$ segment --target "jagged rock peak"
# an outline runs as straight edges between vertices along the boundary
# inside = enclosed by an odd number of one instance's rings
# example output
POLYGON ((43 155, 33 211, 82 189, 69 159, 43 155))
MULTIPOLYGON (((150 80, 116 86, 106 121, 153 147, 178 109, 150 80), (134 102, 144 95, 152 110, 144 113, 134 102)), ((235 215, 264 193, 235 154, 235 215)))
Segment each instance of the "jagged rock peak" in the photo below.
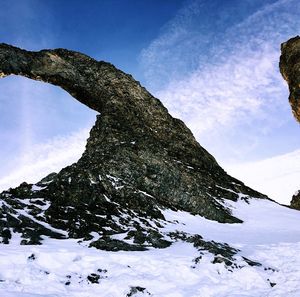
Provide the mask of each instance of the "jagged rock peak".
POLYGON ((0 44, 0 76, 4 77, 13 74, 47 82, 61 87, 82 103, 100 113, 87 141, 86 149, 78 162, 61 170, 58 174, 52 174, 35 185, 22 184, 19 188, 9 190, 1 194, 0 198, 5 201, 4 218, 0 223, 2 229, 14 227, 25 238, 29 238, 30 243, 38 241, 39 236, 45 234, 45 224, 51 227, 46 235, 58 237, 90 238, 93 232, 101 234, 102 238, 92 244, 103 249, 116 246, 116 239, 108 237, 115 233, 128 232, 129 238, 133 237, 139 246, 124 248, 143 249, 140 245, 147 241, 149 245, 162 247, 168 245, 158 231, 164 218, 162 209, 184 210, 219 222, 237 223, 242 221, 234 217, 226 206, 226 199, 235 201, 242 197, 266 198, 267 197, 247 187, 241 182, 228 175, 218 164, 214 158, 196 141, 193 135, 183 122, 172 117, 162 103, 151 94, 129 75, 119 70, 109 63, 98 61, 80 53, 63 49, 47 50, 32 52, 4 44, 0 44), (15 208, 26 207, 29 198, 31 204, 30 217, 22 215, 16 216, 15 208), (32 235, 30 230, 39 223, 40 219, 43 223, 38 234, 32 235), (136 222, 137 217, 144 222, 136 222))

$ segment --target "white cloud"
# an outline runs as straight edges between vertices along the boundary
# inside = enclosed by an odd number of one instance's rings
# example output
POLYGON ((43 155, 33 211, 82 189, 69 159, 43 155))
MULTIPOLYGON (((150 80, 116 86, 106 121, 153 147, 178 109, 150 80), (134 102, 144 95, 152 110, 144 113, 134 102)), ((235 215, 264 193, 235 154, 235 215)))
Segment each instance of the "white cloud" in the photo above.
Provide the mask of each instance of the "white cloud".
POLYGON ((232 175, 241 180, 248 185, 261 192, 266 194, 271 198, 283 204, 289 204, 293 194, 300 189, 300 182, 299 178, 300 174, 300 150, 293 151, 294 152, 255 162, 240 164, 224 164, 224 168, 232 175))
POLYGON ((69 165, 77 161, 83 153, 87 138, 89 133, 89 129, 84 129, 65 137, 57 137, 45 143, 32 145, 31 150, 24 151, 20 157, 12 161, 14 169, 7 173, 3 172, 0 178, 0 191, 12 187, 18 186, 21 182, 25 181, 29 183, 35 183, 50 173, 59 171, 64 167, 69 165))
POLYGON ((273 74, 278 72, 273 66, 275 60, 278 61, 278 54, 272 49, 265 49, 263 52, 244 55, 230 56, 225 64, 209 65, 194 73, 186 79, 179 81, 171 82, 166 89, 158 92, 158 96, 161 97, 174 115, 186 119, 193 132, 199 137, 203 134, 213 129, 252 121, 257 117, 265 116, 265 111, 281 94, 284 87, 281 78, 273 74))

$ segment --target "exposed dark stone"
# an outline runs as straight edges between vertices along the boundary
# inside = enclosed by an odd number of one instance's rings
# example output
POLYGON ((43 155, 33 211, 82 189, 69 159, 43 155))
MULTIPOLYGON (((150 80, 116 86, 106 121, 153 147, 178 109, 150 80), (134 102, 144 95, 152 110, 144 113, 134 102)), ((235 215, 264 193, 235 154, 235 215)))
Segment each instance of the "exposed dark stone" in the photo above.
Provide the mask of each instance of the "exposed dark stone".
POLYGON ((135 295, 139 293, 141 293, 151 296, 151 294, 146 290, 147 289, 139 286, 134 286, 136 287, 132 287, 131 286, 130 291, 126 296, 126 297, 130 297, 135 295))
POLYGON ((300 210, 300 191, 296 191, 298 192, 296 193, 292 196, 292 199, 290 205, 292 208, 300 210))
MULTIPOLYGON (((211 263, 215 264, 219 263, 223 263, 228 270, 231 271, 237 268, 241 268, 247 265, 251 266, 255 266, 262 267, 261 263, 251 260, 245 257, 241 256, 241 259, 240 264, 237 264, 237 258, 240 250, 232 247, 226 243, 222 243, 213 241, 207 241, 203 239, 203 237, 197 234, 192 235, 184 232, 175 231, 168 234, 171 239, 177 241, 179 240, 187 242, 192 243, 195 248, 199 251, 199 256, 192 261, 196 264, 191 267, 196 269, 196 265, 199 264, 205 254, 208 253, 212 254, 213 256, 211 263)), ((263 268, 266 270, 272 268, 263 268)))
POLYGON ((236 201, 240 195, 261 198, 267 197, 249 188, 239 181, 228 175, 205 149, 201 147, 185 124, 181 121, 172 117, 159 100, 155 98, 133 78, 108 63, 95 60, 83 54, 63 49, 45 50, 38 52, 30 52, 5 44, 0 44, 0 78, 13 74, 47 82, 61 87, 82 103, 100 113, 87 141, 86 149, 78 162, 61 170, 58 174, 52 173, 35 185, 24 183, 14 189, 3 192, 0 197, 6 203, 0 207, 0 232, 9 228, 22 234, 23 239, 22 244, 40 244, 43 235, 58 238, 66 238, 65 231, 69 237, 93 241, 95 231, 101 237, 90 245, 107 250, 144 250, 150 246, 161 248, 171 245, 159 230, 164 219, 162 209, 182 210, 224 223, 241 223, 240 219, 233 216, 230 211, 222 202, 227 199, 236 201), (110 238, 111 234, 126 233, 134 240, 134 244, 110 238))
POLYGON ((90 283, 99 283, 100 277, 100 275, 95 273, 91 273, 87 278, 90 283))
POLYGON ((138 230, 134 231, 134 230, 129 231, 125 239, 135 239, 132 241, 136 244, 143 245, 150 245, 155 248, 165 248, 171 245, 172 242, 164 239, 162 234, 157 231, 152 229, 148 229, 148 231, 146 232, 142 230, 138 230))
POLYGON ((70 275, 66 275, 67 281, 65 283, 66 286, 69 286, 71 284, 71 280, 72 276, 70 275))
POLYGON ((30 261, 34 261, 36 258, 35 254, 31 254, 27 259, 30 261))
POLYGON ((262 264, 258 262, 251 260, 245 257, 242 257, 247 264, 253 267, 255 266, 260 267, 262 266, 262 264))
POLYGON ((8 244, 12 236, 10 230, 8 229, 2 229, 1 234, 2 239, 2 243, 7 244, 8 244))
POLYGON ((103 274, 107 273, 107 269, 100 269, 100 268, 96 270, 100 273, 105 273, 103 274))
POLYGON ((272 288, 273 287, 277 284, 275 282, 271 282, 270 279, 267 279, 267 280, 272 288))
MULTIPOLYGON (((176 240, 180 240, 191 243, 193 244, 196 249, 200 252, 200 256, 199 256, 194 259, 194 263, 197 264, 201 261, 204 252, 208 252, 214 255, 214 259, 212 261, 213 264, 219 263, 223 263, 227 266, 232 266, 236 259, 234 257, 240 250, 234 248, 225 243, 220 243, 213 241, 208 241, 204 240, 201 236, 197 234, 195 235, 191 235, 187 233, 183 232, 173 232, 169 234, 170 238, 176 240)), ((192 267, 195 268, 195 266, 192 267)))
POLYGON ((115 251, 113 252, 120 251, 144 251, 148 249, 141 245, 136 245, 130 244, 120 240, 108 238, 102 238, 92 242, 90 245, 90 247, 95 247, 102 250, 111 251, 115 251))
MULTIPOLYGON (((231 261, 232 261, 236 260, 232 257, 237 254, 240 250, 234 248, 225 243, 220 243, 213 241, 207 241, 203 239, 203 237, 197 234, 195 235, 191 235, 187 233, 183 232, 177 232, 172 232, 168 234, 172 240, 181 240, 186 242, 193 243, 194 247, 198 249, 200 251, 207 251, 212 254, 216 256, 220 256, 227 259, 231 261)), ((216 259, 217 263, 218 259, 216 259)))

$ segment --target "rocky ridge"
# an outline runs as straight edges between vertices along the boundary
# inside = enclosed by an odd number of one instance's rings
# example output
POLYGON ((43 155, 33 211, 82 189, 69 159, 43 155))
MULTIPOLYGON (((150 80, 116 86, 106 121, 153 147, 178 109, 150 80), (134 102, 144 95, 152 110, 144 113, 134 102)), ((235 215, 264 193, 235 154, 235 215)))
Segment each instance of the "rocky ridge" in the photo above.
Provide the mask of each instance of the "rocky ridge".
POLYGON ((36 184, 23 183, 19 187, 5 191, 0 196, 0 233, 3 243, 9 243, 13 233, 19 233, 22 239, 20 244, 41 244, 44 237, 61 239, 66 238, 76 238, 102 250, 144 250, 150 247, 163 248, 178 240, 195 241, 205 249, 214 250, 225 259, 237 252, 222 243, 205 242, 202 238, 187 234, 176 235, 165 233, 162 228, 167 222, 162 212, 166 209, 187 211, 222 223, 242 223, 240 219, 233 216, 226 204, 226 200, 235 201, 252 197, 267 199, 267 197, 253 190, 229 175, 220 167, 216 161, 195 139, 193 135, 183 122, 172 117, 159 100, 154 97, 133 78, 108 63, 95 60, 83 54, 63 49, 47 50, 32 52, 4 44, 0 44, 0 77, 11 75, 19 75, 57 85, 67 91, 76 99, 87 106, 99 112, 96 122, 90 133, 85 151, 79 161, 63 169, 58 173, 52 173, 36 184))

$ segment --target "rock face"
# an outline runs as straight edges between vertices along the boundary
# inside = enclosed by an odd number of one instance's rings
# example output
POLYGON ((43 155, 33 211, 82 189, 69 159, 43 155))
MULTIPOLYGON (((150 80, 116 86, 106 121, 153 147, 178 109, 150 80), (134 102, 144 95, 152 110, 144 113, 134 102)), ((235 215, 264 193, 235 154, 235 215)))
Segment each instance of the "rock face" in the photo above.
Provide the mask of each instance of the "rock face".
POLYGON ((300 36, 295 37, 290 39, 286 42, 281 44, 281 50, 280 65, 279 63, 281 73, 283 77, 287 82, 289 86, 290 95, 289 96, 289 101, 292 108, 293 113, 298 122, 300 122, 300 36))
POLYGON ((292 197, 292 199, 290 205, 292 208, 299 209, 300 211, 300 191, 297 191, 292 197))
POLYGON ((0 210, 0 230, 4 242, 8 242, 11 230, 21 233, 24 244, 39 243, 43 235, 58 238, 82 238, 86 240, 94 240, 91 245, 104 249, 118 249, 141 250, 146 245, 157 247, 164 247, 170 244, 159 231, 164 221, 163 209, 182 210, 224 223, 237 223, 242 222, 230 213, 224 203, 227 199, 236 201, 241 195, 262 198, 267 197, 249 188, 239 181, 228 175, 208 152, 198 144, 191 132, 182 121, 173 118, 159 100, 154 97, 129 75, 124 73, 108 63, 95 60, 83 54, 63 49, 45 50, 38 52, 30 52, 5 44, 0 44, 0 78, 13 74, 47 82, 59 86, 68 92, 77 100, 100 113, 90 133, 85 152, 77 163, 63 169, 57 174, 53 173, 35 185, 24 183, 17 188, 3 192, 0 197, 3 201, 0 210), (125 232, 128 239, 132 239, 135 244, 128 246, 112 235, 125 232))
MULTIPOLYGON (((300 36, 295 37, 290 39, 286 42, 281 44, 281 54, 280 61, 279 65, 281 74, 288 84, 290 93, 289 98, 290 106, 291 104, 293 114, 298 122, 300 122, 300 36)), ((291 206, 292 207, 300 210, 300 196, 299 192, 292 197, 291 206)))

